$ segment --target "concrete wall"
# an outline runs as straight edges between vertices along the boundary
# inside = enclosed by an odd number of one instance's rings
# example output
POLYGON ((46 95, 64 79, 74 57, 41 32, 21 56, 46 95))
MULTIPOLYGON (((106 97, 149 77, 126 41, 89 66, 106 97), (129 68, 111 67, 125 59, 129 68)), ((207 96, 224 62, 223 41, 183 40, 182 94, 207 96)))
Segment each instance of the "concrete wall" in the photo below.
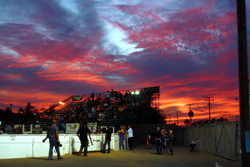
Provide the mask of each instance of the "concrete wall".
MULTIPOLYGON (((14 135, 2 134, 4 135, 0 135, 0 159, 18 158, 39 157, 44 157, 48 156, 49 148, 49 140, 47 140, 44 144, 42 141, 45 137, 47 135, 43 134, 39 134, 35 135, 29 134, 18 134, 14 135)), ((74 152, 78 152, 80 149, 80 141, 76 134, 60 134, 59 136, 60 142, 64 146, 60 147, 60 151, 61 155, 70 154, 74 152)), ((105 140, 105 134, 92 134, 91 137, 93 144, 93 145, 89 141, 88 151, 101 151, 103 148, 103 144, 105 140)), ((111 139, 111 149, 115 150, 119 150, 119 138, 117 134, 113 133, 111 139)), ((55 155, 56 157, 56 153, 52 153, 55 155)))
POLYGON ((199 150, 200 150, 219 156, 235 161, 239 161, 240 159, 240 126, 239 122, 219 122, 219 123, 202 126, 188 127, 181 127, 174 129, 175 139, 175 144, 178 145, 185 146, 189 147, 189 146, 191 142, 195 137, 199 137, 200 141, 200 143, 199 150))

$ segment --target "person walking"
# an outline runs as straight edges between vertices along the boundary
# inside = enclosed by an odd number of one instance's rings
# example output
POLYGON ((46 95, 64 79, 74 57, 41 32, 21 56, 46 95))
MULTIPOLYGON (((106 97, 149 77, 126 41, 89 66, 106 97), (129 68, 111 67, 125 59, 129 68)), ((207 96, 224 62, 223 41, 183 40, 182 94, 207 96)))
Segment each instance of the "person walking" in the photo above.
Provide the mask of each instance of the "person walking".
POLYGON ((127 130, 128 134, 128 139, 129 149, 132 150, 133 150, 133 131, 130 125, 128 127, 128 132, 127 130))
POLYGON ((104 132, 106 133, 105 136, 105 142, 103 148, 103 153, 106 153, 106 145, 108 144, 108 152, 107 153, 110 153, 110 149, 111 135, 112 133, 109 127, 110 126, 107 126, 107 130, 104 132))
POLYGON ((84 157, 87 157, 88 140, 88 138, 87 137, 89 133, 89 137, 91 141, 90 133, 91 135, 91 131, 88 128, 86 124, 87 123, 82 123, 81 121, 80 125, 82 126, 78 129, 77 133, 77 137, 78 136, 81 142, 81 145, 79 153, 80 156, 84 147, 84 157))
POLYGON ((49 150, 49 155, 48 159, 49 161, 52 160, 53 154, 53 147, 55 147, 57 154, 57 156, 58 160, 62 160, 63 158, 61 157, 59 148, 60 142, 59 138, 58 127, 56 126, 57 122, 56 120, 53 120, 48 132, 47 131, 49 138, 50 147, 49 150))

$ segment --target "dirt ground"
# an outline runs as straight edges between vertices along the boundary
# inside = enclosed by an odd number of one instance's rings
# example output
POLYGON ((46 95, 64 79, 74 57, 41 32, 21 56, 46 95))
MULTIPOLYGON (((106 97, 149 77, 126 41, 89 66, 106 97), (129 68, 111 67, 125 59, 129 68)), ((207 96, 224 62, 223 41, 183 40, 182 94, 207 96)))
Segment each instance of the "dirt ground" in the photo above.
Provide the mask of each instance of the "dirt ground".
POLYGON ((89 152, 87 157, 80 156, 74 155, 64 155, 62 160, 57 160, 55 153, 52 161, 47 160, 48 157, 31 158, 13 159, 0 159, 0 166, 9 167, 17 166, 36 167, 46 167, 51 166, 55 167, 74 166, 97 167, 152 167, 150 166, 159 167, 208 167, 215 167, 217 162, 221 167, 240 167, 240 162, 234 162, 215 156, 209 154, 204 152, 199 151, 195 152, 190 152, 188 147, 180 147, 176 146, 174 149, 174 155, 165 154, 161 155, 156 154, 155 146, 150 150, 147 146, 141 145, 139 149, 120 151, 113 151, 112 149, 110 154, 104 154, 100 152, 89 152))

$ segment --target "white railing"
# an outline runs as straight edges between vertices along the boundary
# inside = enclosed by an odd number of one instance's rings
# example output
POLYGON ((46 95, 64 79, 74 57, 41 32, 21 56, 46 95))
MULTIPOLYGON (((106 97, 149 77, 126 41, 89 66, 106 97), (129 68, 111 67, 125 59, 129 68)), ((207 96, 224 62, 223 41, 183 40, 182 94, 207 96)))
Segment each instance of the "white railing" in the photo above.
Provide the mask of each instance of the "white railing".
MULTIPOLYGON (((46 136, 46 134, 4 134, 0 135, 0 159, 22 158, 35 157, 44 157, 48 156, 49 148, 49 140, 47 140, 44 144, 42 141, 46 136)), ((80 141, 76 134, 60 134, 59 136, 60 142, 64 146, 60 147, 60 151, 61 155, 71 154, 74 152, 78 152, 80 148, 80 141)), ((89 143, 88 148, 88 151, 101 151, 103 148, 103 144, 105 141, 105 135, 104 133, 102 134, 91 134, 91 138, 93 143, 93 146, 90 141, 89 143)), ((111 149, 115 150, 115 151, 119 150, 119 139, 118 134, 114 133, 113 132, 111 139, 111 149)), ((56 152, 52 155, 56 156, 56 152)))

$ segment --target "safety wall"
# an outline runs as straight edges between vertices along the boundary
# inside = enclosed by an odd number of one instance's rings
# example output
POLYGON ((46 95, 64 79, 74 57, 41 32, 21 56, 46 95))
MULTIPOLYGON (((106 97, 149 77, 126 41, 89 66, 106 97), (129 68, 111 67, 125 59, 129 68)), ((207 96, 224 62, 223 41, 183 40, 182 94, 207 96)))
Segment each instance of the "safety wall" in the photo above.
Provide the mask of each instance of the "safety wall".
POLYGON ((190 143, 194 140, 195 137, 199 137, 200 142, 199 149, 199 150, 207 152, 211 154, 229 159, 233 160, 234 161, 239 161, 240 159, 240 126, 239 122, 218 122, 220 123, 206 125, 204 126, 196 126, 177 128, 174 130, 175 136, 175 144, 189 147, 190 143))
MULTIPOLYGON (((42 140, 47 136, 44 134, 39 134, 35 135, 27 134, 23 134, 11 135, 3 134, 1 135, 0 136, 0 159, 20 158, 37 157, 44 157, 48 156, 49 146, 49 139, 47 139, 43 144, 42 140)), ((59 137, 62 147, 60 147, 60 151, 61 155, 70 154, 74 152, 78 152, 80 150, 80 146, 81 144, 79 139, 77 135, 75 134, 60 134, 59 137)), ((105 141, 105 134, 91 134, 91 141, 88 146, 88 151, 100 151, 103 149, 103 145, 105 141)), ((119 150, 119 139, 118 134, 113 133, 111 139, 111 149, 115 150, 115 151, 119 150)), ((54 156, 56 156, 56 153, 54 153, 54 156)), ((107 145, 106 148, 107 150, 107 145)))

